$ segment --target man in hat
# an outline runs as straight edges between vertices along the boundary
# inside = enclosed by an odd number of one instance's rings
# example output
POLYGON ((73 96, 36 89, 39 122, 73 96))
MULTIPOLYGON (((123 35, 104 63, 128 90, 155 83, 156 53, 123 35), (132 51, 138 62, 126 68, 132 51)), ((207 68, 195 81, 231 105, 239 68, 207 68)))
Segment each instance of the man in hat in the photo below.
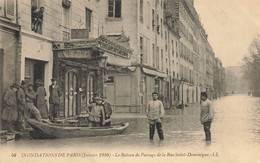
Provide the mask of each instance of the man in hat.
POLYGON ((2 118, 6 125, 8 132, 14 132, 14 124, 17 120, 18 116, 17 109, 17 98, 16 94, 18 89, 19 89, 19 85, 15 83, 12 85, 11 85, 9 89, 8 88, 4 96, 4 109, 3 111, 2 118))
POLYGON ((152 100, 148 102, 147 111, 147 115, 149 126, 149 130, 150 140, 153 140, 155 130, 155 126, 156 126, 158 135, 160 140, 164 140, 164 137, 162 127, 162 123, 161 119, 163 118, 164 114, 164 108, 162 103, 159 99, 158 101, 158 94, 157 92, 153 92, 152 95, 152 100))
POLYGON ((205 92, 201 92, 201 111, 200 120, 202 125, 203 123, 205 135, 206 139, 204 140, 209 141, 211 141, 211 133, 210 131, 211 123, 213 119, 214 115, 214 111, 211 105, 211 101, 207 98, 207 93, 205 92))
POLYGON ((111 122, 111 119, 110 118, 112 113, 112 109, 110 103, 106 102, 107 97, 106 96, 102 96, 102 105, 104 109, 105 119, 105 124, 103 125, 108 126, 110 126, 111 122))
POLYGON ((104 109, 102 105, 102 98, 100 97, 96 97, 94 98, 95 102, 94 104, 93 102, 89 108, 89 115, 90 113, 89 120, 89 125, 95 127, 102 125, 106 124, 105 123, 105 116, 104 109))
POLYGON ((26 88, 28 83, 27 82, 27 81, 22 80, 21 85, 18 90, 17 93, 18 109, 18 124, 21 131, 25 131, 26 129, 25 123, 26 121, 25 117, 27 117, 27 107, 25 91, 26 88))
POLYGON ((49 101, 49 113, 50 119, 53 123, 54 119, 55 118, 59 118, 59 112, 60 98, 62 94, 61 90, 60 92, 60 88, 57 84, 57 80, 54 78, 50 80, 52 81, 52 83, 49 87, 49 94, 50 92, 49 101))
POLYGON ((34 102, 36 99, 36 94, 34 90, 33 89, 33 84, 30 83, 25 91, 27 104, 28 109, 30 117, 29 115, 30 119, 33 115, 35 119, 36 118, 37 121, 41 122, 42 120, 41 115, 38 109, 34 106, 34 102))

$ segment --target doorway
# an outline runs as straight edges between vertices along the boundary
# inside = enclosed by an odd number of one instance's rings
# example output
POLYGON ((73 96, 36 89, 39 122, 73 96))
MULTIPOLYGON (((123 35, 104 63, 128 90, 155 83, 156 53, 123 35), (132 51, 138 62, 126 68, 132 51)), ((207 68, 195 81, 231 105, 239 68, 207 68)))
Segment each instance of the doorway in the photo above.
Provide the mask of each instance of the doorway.
POLYGON ((36 90, 36 86, 35 81, 38 79, 42 80, 44 84, 44 76, 45 72, 44 71, 46 62, 37 60, 30 59, 26 58, 25 61, 25 80, 27 80, 34 85, 34 89, 36 90))

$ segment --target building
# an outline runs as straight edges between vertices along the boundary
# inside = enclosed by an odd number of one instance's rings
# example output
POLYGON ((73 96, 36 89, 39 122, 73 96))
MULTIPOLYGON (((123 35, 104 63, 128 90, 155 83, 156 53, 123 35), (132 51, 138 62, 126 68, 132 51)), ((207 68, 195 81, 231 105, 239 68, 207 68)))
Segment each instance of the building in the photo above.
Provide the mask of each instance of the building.
POLYGON ((199 21, 197 12, 194 7, 193 1, 168 0, 166 2, 170 5, 174 5, 174 10, 176 17, 176 21, 178 25, 178 30, 180 37, 179 53, 180 55, 179 67, 179 71, 181 83, 179 98, 182 104, 197 103, 200 99, 200 89, 199 85, 200 81, 199 82, 200 68, 200 59, 202 58, 199 53, 199 48, 200 28, 202 28, 199 21))
POLYGON ((62 89, 60 117, 69 117, 78 115, 93 102, 93 97, 97 95, 107 96, 107 101, 111 103, 114 112, 133 112, 142 113, 146 112, 146 106, 154 91, 159 92, 159 97, 167 108, 184 104, 197 103, 200 99, 200 91, 213 91, 213 73, 214 53, 207 39, 207 35, 200 22, 199 17, 194 7, 193 0, 133 0, 125 1, 119 0, 91 1, 79 0, 75 1, 67 0, 26 0, 19 1, 5 0, 1 5, 1 34, 11 40, 5 41, 1 40, 1 52, 0 89, 4 92, 11 82, 19 82, 24 79, 29 80, 32 84, 38 79, 44 80, 44 86, 49 97, 48 87, 51 82, 51 78, 57 78, 58 83, 62 89), (15 66, 7 69, 7 63, 15 66), (11 41, 14 44, 6 44, 11 41))
MULTIPOLYGON (((68 117, 80 114, 89 104, 93 102, 93 97, 97 95, 105 95, 107 90, 104 89, 106 86, 105 82, 111 82, 115 80, 106 75, 111 72, 124 69, 124 71, 132 71, 126 68, 131 65, 130 59, 132 52, 128 44, 128 39, 121 33, 114 35, 106 35, 103 31, 102 21, 100 21, 100 10, 103 4, 99 1, 93 1, 93 2, 81 0, 77 1, 63 0, 56 1, 44 0, 32 0, 28 1, 19 1, 19 12, 21 19, 22 54, 21 69, 21 78, 29 80, 33 83, 38 79, 43 79, 45 90, 48 90, 51 78, 57 78, 58 85, 61 87, 63 94, 60 98, 61 106, 60 117, 68 117), (43 7, 44 9, 39 26, 35 26, 35 20, 43 7)), ((127 88, 122 85, 118 89, 127 88)))
POLYGON ((221 97, 224 96, 225 90, 225 70, 222 65, 222 63, 220 59, 216 57, 215 60, 214 65, 213 82, 214 90, 214 94, 213 98, 215 98, 216 99, 221 97))
MULTIPOLYGON (((2 117, 1 114, 3 110, 3 98, 4 94, 9 87, 14 83, 19 83, 20 81, 20 72, 21 48, 21 44, 20 27, 18 22, 17 1, 15 0, 6 0, 4 1, 0 1, 0 117, 2 117)), ((1 130, 1 126, 0 124, 0 128, 1 130)))
POLYGON ((167 5, 163 0, 138 0, 132 1, 111 0, 107 1, 102 1, 103 11, 101 20, 105 21, 102 24, 104 30, 103 32, 107 34, 121 33, 123 31, 129 38, 130 46, 133 50, 133 55, 131 58, 132 72, 129 74, 120 74, 123 77, 110 75, 111 78, 117 79, 118 83, 113 83, 116 85, 123 82, 125 87, 130 89, 122 92, 114 91, 110 82, 107 86, 111 88, 109 95, 114 97, 110 102, 114 107, 116 112, 145 112, 147 102, 151 99, 151 94, 155 91, 159 93, 160 98, 164 103, 166 108, 175 103, 174 102, 178 100, 175 96, 179 93, 179 89, 173 85, 173 81, 178 84, 179 76, 178 68, 179 66, 178 56, 179 36, 176 31, 176 24, 171 21, 175 20, 173 15, 167 15, 166 11, 167 5))

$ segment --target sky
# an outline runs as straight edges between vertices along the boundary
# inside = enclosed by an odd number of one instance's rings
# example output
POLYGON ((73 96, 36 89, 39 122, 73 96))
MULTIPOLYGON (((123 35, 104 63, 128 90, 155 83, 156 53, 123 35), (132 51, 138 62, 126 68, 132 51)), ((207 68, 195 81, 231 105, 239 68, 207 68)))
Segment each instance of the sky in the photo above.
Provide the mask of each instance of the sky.
POLYGON ((257 37, 258 33, 260 36, 260 0, 194 0, 194 5, 196 10, 199 15, 201 21, 205 30, 208 35, 208 39, 215 53, 215 56, 219 58, 222 62, 224 67, 231 66, 238 66, 242 65, 242 58, 247 55, 249 55, 248 48, 253 39, 257 37))

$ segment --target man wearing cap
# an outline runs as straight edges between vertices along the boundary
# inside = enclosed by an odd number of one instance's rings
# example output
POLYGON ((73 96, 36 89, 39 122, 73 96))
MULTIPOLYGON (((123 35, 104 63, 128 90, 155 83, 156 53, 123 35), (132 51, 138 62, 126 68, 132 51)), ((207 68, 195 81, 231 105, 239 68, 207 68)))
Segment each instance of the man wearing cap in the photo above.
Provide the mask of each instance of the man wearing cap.
POLYGON ((214 115, 214 111, 211 105, 211 101, 208 99, 207 98, 207 94, 206 92, 202 92, 201 95, 201 109, 200 120, 202 125, 203 123, 205 135, 206 139, 204 140, 209 141, 211 141, 211 133, 210 131, 211 123, 213 119, 214 115))
POLYGON ((15 83, 12 85, 11 85, 9 89, 8 88, 4 96, 4 108, 2 116, 2 118, 6 125, 8 132, 14 132, 14 124, 17 120, 18 116, 17 109, 17 98, 16 93, 19 88, 19 85, 15 83))
POLYGON ((34 100, 36 100, 36 94, 34 90, 33 89, 33 84, 30 83, 25 91, 27 104, 28 109, 30 117, 29 115, 30 119, 32 115, 33 116, 35 117, 37 121, 41 122, 42 120, 41 115, 39 111, 34 105, 34 100))
POLYGON ((18 109, 18 123, 20 130, 24 131, 25 129, 26 131, 25 123, 26 119, 25 118, 27 115, 27 107, 25 91, 26 88, 28 83, 27 82, 23 80, 21 83, 21 85, 18 90, 17 93, 18 109))
POLYGON ((61 90, 60 92, 60 88, 57 84, 57 80, 54 78, 50 80, 52 81, 52 83, 49 87, 49 94, 50 92, 49 101, 49 116, 51 121, 53 122, 54 120, 54 118, 59 118, 59 112, 60 98, 62 94, 61 90))
POLYGON ((157 92, 153 92, 152 95, 152 100, 148 102, 147 111, 147 115, 149 126, 149 132, 150 140, 153 140, 155 130, 155 126, 156 126, 158 135, 160 140, 164 140, 164 137, 162 127, 162 123, 161 119, 163 118, 164 114, 164 108, 162 103, 159 99, 158 101, 158 94, 157 92))
POLYGON ((111 122, 111 119, 110 118, 112 113, 112 109, 110 103, 106 102, 107 97, 103 96, 102 99, 102 105, 104 109, 105 119, 105 124, 103 125, 108 126, 110 126, 111 122))
POLYGON ((102 98, 100 97, 96 97, 94 98, 95 102, 94 104, 93 102, 89 108, 89 114, 90 114, 89 118, 90 126, 96 127, 102 125, 106 124, 105 123, 105 118, 104 109, 102 105, 102 98))

